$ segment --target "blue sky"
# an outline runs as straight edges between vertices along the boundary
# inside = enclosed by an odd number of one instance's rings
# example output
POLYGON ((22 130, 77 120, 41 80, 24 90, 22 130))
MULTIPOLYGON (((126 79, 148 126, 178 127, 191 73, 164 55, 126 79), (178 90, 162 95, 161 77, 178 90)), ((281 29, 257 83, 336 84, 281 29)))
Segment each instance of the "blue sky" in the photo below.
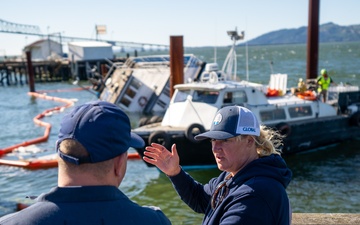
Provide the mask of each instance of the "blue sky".
MULTIPOLYGON (((231 44, 230 38, 226 35, 226 31, 233 30, 237 27, 238 31, 245 31, 246 39, 250 40, 268 32, 286 28, 297 28, 308 25, 308 8, 309 0, 210 0, 111 0, 94 1, 90 0, 66 0, 56 1, 34 0, 30 1, 18 0, 1 0, 1 12, 0 19, 15 23, 39 26, 43 34, 61 32, 63 36, 96 38, 95 25, 106 25, 107 34, 99 37, 104 40, 110 40, 160 44, 168 45, 170 36, 175 35, 182 35, 184 39, 184 46, 222 46, 231 44)), ((320 24, 331 22, 341 25, 349 25, 360 24, 360 18, 359 14, 360 0, 320 0, 320 24)), ((37 36, 30 36, 0 33, 0 56, 7 55, 21 55, 21 50, 25 45, 37 40, 37 36)))

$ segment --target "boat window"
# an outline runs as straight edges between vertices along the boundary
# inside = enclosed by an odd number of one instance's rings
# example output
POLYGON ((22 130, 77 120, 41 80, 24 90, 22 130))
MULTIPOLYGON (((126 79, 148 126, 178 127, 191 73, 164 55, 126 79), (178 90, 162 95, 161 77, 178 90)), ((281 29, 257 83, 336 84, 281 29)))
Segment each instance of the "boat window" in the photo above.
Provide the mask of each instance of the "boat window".
POLYGON ((262 122, 270 121, 275 120, 282 120, 286 119, 286 117, 284 109, 274 109, 272 110, 261 111, 260 113, 260 117, 262 122))
POLYGON ((233 97, 232 92, 226 92, 224 96, 224 97, 223 103, 229 103, 229 104, 233 102, 233 97))
POLYGON ((141 82, 137 81, 139 80, 133 79, 130 84, 130 86, 131 86, 137 90, 138 89, 141 87, 141 82))
POLYGON ((131 101, 125 97, 123 97, 120 101, 120 103, 126 106, 127 107, 130 105, 131 101))
POLYGON ((212 104, 216 102, 219 95, 219 92, 217 91, 203 91, 198 90, 194 91, 192 99, 193 102, 201 102, 208 103, 212 104))
POLYGON ((125 93, 127 93, 125 94, 132 98, 136 95, 136 92, 130 88, 128 88, 125 93))
POLYGON ((289 114, 291 118, 303 117, 310 116, 312 115, 312 111, 310 106, 299 106, 295 107, 290 107, 289 110, 289 114))
POLYGON ((167 95, 165 96, 170 96, 170 89, 169 85, 166 85, 164 89, 163 90, 162 94, 167 95))
POLYGON ((160 99, 158 99, 156 103, 156 104, 162 108, 166 108, 167 105, 168 104, 160 99))
POLYGON ((177 102, 185 102, 187 98, 188 95, 190 95, 190 90, 178 90, 175 95, 174 98, 174 103, 177 102))
POLYGON ((227 104, 231 104, 242 105, 247 102, 247 97, 245 92, 243 91, 237 91, 235 92, 226 92, 224 96, 223 103, 227 104))

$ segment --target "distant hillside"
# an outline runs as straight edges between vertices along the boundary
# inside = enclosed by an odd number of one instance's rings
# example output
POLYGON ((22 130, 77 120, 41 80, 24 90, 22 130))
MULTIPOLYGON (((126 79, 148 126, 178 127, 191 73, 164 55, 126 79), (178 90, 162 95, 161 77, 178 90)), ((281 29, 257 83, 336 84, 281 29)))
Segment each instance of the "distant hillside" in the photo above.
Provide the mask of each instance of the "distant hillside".
MULTIPOLYGON (((249 41, 248 40, 248 45, 263 45, 282 44, 286 44, 307 43, 307 27, 306 26, 295 29, 284 29, 267 33, 249 41)), ((327 23, 319 26, 319 42, 347 42, 360 41, 360 25, 340 26, 336 24, 332 23, 327 23)))

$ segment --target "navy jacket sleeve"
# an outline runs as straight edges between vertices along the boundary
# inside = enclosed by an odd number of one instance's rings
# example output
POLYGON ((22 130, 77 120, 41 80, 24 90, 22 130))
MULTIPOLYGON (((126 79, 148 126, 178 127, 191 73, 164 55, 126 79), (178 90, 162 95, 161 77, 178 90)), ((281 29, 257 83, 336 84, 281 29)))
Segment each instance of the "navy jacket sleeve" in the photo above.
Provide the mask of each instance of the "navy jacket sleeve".
POLYGON ((169 177, 175 189, 179 195, 182 200, 191 208, 196 212, 201 213, 205 213, 207 207, 208 207, 211 197, 211 192, 208 193, 204 191, 204 189, 203 185, 193 179, 189 174, 182 170, 181 171, 178 175, 171 177, 169 177))

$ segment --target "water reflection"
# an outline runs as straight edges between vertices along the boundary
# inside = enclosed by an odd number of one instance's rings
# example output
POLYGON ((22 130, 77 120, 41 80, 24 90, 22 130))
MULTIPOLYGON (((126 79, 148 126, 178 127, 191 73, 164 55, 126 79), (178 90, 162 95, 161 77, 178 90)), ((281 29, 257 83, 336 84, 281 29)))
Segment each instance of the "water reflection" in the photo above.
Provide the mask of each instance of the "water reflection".
POLYGON ((315 212, 319 213, 323 212, 342 213, 357 213, 360 206, 360 153, 359 148, 360 140, 341 143, 340 144, 310 152, 293 155, 284 157, 288 165, 293 171, 294 177, 287 190, 291 201, 294 212, 315 212))

